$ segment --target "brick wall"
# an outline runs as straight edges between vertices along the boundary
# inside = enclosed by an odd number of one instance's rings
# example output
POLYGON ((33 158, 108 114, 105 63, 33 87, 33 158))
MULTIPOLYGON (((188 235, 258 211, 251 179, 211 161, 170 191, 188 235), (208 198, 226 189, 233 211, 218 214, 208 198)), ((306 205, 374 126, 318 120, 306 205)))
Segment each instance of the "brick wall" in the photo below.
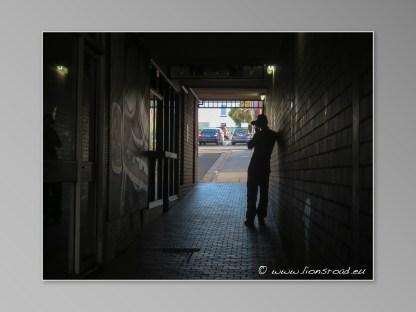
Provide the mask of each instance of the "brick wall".
POLYGON ((180 153, 181 168, 180 193, 181 196, 188 192, 195 182, 195 173, 197 166, 197 153, 195 152, 196 146, 197 126, 196 128, 197 112, 196 100, 190 92, 187 94, 182 91, 182 103, 183 105, 181 109, 182 125, 181 139, 182 149, 180 153))
POLYGON ((272 158, 272 168, 270 188, 270 207, 280 227, 283 243, 292 262, 298 265, 364 265, 371 271, 372 255, 372 150, 373 142, 372 121, 372 34, 297 34, 293 40, 288 40, 283 48, 286 52, 272 79, 272 85, 266 110, 271 128, 282 131, 284 138, 275 149, 272 158))

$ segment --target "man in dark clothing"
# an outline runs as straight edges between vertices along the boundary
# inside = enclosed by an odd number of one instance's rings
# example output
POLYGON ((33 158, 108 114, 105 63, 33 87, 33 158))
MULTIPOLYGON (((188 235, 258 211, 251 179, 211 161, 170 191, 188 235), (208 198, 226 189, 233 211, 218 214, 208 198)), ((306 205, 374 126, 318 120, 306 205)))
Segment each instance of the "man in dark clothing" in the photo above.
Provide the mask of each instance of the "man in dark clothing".
POLYGON ((270 169, 270 160, 274 145, 277 139, 277 133, 268 128, 268 121, 266 115, 260 114, 252 123, 256 128, 256 132, 252 139, 248 143, 248 148, 250 149, 255 148, 248 168, 247 191, 247 208, 245 226, 253 227, 256 214, 257 214, 259 224, 264 226, 264 219, 267 215, 268 196, 268 192, 270 169), (260 189, 260 197, 258 206, 256 211, 256 206, 258 189, 260 189))

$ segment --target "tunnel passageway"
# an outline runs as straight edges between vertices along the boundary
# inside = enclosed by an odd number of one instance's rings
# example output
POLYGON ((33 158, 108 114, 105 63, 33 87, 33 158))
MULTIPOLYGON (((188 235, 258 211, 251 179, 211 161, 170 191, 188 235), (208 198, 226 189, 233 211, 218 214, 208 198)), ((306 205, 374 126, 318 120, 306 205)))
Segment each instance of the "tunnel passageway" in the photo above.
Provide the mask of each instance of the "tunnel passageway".
MULTIPOLYGON (((105 279, 247 279, 268 278, 257 273, 259 265, 282 267, 288 258, 288 268, 307 266, 322 268, 352 267, 365 270, 365 274, 356 278, 373 279, 373 203, 373 33, 274 33, 44 33, 44 108, 43 193, 44 279, 100 278, 105 279), (246 145, 256 132, 251 128, 261 113, 268 117, 267 127, 276 132, 276 143, 260 168, 255 175, 262 178, 263 194, 268 190, 267 226, 251 231, 245 227, 247 169, 253 153, 246 145), (253 41, 257 48, 248 48, 253 41)), ((313 277, 343 279, 356 277, 331 275, 313 277)), ((254 153, 261 151, 256 145, 254 153)))
POLYGON ((257 225, 255 231, 242 225, 245 218, 245 204, 246 194, 245 185, 236 183, 200 183, 173 209, 157 220, 150 226, 144 228, 137 239, 124 254, 118 257, 100 272, 91 277, 95 279, 250 279, 277 278, 268 274, 262 275, 258 273, 259 266, 276 267, 281 267, 285 265, 286 261, 275 222, 269 220, 265 226, 261 227, 257 225))

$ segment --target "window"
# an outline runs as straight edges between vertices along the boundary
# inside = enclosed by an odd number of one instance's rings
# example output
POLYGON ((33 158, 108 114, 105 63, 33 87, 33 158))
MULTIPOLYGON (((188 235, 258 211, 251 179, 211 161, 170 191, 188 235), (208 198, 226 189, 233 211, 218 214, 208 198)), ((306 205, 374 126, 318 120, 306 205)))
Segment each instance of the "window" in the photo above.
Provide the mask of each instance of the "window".
POLYGON ((150 117, 149 146, 149 150, 152 151, 156 151, 157 143, 157 136, 156 132, 157 128, 157 104, 158 100, 156 96, 152 96, 150 100, 150 117))
POLYGON ((222 106, 220 110, 220 117, 227 117, 226 107, 226 103, 222 102, 221 105, 222 106))

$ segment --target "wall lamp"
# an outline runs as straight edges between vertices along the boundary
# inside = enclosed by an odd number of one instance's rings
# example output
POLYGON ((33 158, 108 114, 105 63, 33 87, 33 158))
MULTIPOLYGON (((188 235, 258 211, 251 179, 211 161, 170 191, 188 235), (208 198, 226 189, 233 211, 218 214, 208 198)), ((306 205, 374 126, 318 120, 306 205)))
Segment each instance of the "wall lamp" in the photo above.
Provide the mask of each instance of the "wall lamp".
POLYGON ((261 101, 264 101, 266 99, 266 95, 263 93, 261 93, 260 96, 261 101))
POLYGON ((68 67, 67 67, 63 65, 56 65, 55 68, 56 72, 60 75, 62 76, 66 76, 69 72, 69 71, 68 67))
POLYGON ((267 68, 267 74, 271 75, 275 72, 276 68, 276 66, 274 65, 268 65, 267 68))

